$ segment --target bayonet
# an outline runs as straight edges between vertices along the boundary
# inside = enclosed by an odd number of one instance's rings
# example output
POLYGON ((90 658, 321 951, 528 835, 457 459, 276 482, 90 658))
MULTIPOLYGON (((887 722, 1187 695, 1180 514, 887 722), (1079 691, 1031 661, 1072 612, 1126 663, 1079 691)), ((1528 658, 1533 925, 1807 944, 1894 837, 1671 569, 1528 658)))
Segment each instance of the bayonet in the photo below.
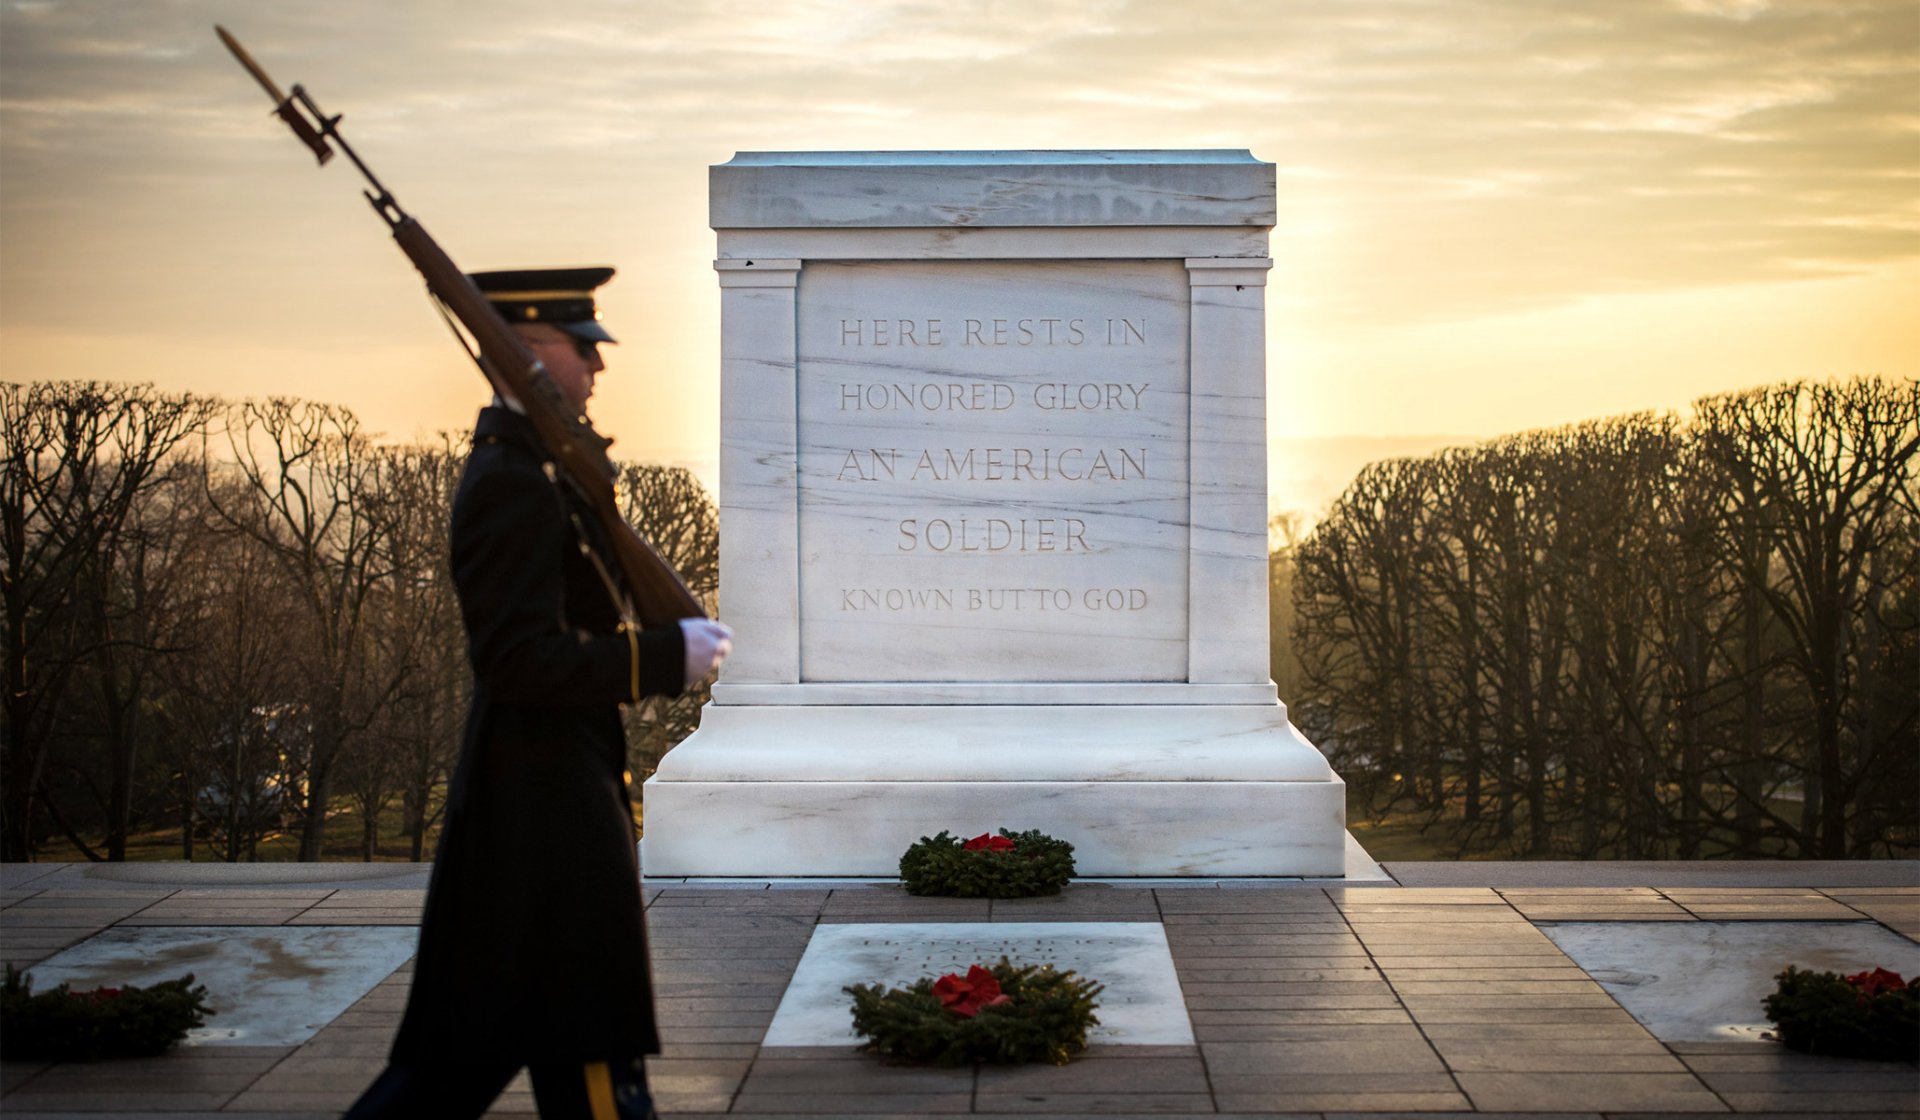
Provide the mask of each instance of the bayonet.
POLYGON ((305 101, 304 92, 297 84, 293 90, 293 96, 283 95, 277 84, 232 35, 221 26, 216 25, 216 32, 221 40, 240 63, 266 91, 275 105, 275 112, 314 153, 322 166, 334 155, 324 134, 332 124, 323 118, 319 127, 305 117, 295 103, 295 96, 305 101))

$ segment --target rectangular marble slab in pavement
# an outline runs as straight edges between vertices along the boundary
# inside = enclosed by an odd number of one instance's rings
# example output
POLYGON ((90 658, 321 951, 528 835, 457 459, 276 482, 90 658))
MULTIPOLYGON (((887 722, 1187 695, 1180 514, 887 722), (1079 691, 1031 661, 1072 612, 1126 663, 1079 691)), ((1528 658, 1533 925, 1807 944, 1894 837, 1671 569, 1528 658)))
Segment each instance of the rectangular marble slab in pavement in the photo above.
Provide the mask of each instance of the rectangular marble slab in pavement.
POLYGON ((192 973, 196 985, 208 988, 205 1003, 217 1013, 189 1035, 186 1045, 288 1046, 304 1042, 376 986, 414 953, 419 935, 412 927, 144 927, 110 928, 34 966, 29 973, 36 992, 64 983, 77 990, 130 985, 147 986, 192 973))
POLYGON ((1760 1001, 1775 989, 1774 977, 1790 964, 1806 970, 1850 973, 1884 967, 1910 977, 1920 970, 1920 946, 1873 922, 1794 921, 1702 921, 1679 923, 1577 922, 1542 924, 1542 931, 1656 1037, 1666 1041, 1752 1040, 1771 1030, 1760 1001))
POLYGON ((923 977, 965 973, 972 964, 990 965, 1005 956, 1018 965, 1049 964, 1105 985, 1097 1013, 1101 1024, 1088 1035, 1091 1043, 1142 1045, 1186 1045, 1195 1041, 1164 928, 1155 922, 999 922, 991 923, 850 923, 821 925, 815 929, 762 1043, 767 1046, 855 1045, 861 1040, 851 1027, 851 997, 841 989, 855 983, 904 987, 923 977))

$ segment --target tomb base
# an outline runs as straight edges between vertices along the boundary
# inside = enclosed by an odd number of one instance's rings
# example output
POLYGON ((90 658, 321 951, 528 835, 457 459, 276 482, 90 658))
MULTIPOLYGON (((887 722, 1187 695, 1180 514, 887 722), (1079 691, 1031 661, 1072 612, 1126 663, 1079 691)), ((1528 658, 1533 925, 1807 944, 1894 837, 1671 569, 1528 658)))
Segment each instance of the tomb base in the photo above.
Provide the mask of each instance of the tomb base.
POLYGON ((900 854, 917 839, 937 833, 1037 829, 1074 844, 1078 875, 1096 877, 1340 876, 1343 872, 1345 787, 1316 749, 1287 721, 1284 706, 1271 703, 1227 705, 708 705, 699 730, 670 752, 645 787, 645 874, 656 877, 895 876, 900 854))

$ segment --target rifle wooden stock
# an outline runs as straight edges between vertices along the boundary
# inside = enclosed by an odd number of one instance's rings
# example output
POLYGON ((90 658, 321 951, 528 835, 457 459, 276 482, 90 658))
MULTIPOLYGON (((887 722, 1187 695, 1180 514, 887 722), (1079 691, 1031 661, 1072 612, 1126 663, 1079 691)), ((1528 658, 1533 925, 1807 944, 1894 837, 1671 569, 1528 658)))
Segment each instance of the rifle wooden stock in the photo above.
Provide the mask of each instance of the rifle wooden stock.
POLYGON ((626 580, 637 620, 647 628, 670 625, 683 618, 707 617, 702 606, 680 578, 619 513, 615 491, 616 469, 605 451, 610 443, 564 400, 538 360, 480 292, 415 219, 407 216, 392 226, 396 243, 421 273, 430 292, 469 333, 479 353, 481 368, 498 393, 521 405, 559 473, 586 499, 611 540, 617 564, 626 580))

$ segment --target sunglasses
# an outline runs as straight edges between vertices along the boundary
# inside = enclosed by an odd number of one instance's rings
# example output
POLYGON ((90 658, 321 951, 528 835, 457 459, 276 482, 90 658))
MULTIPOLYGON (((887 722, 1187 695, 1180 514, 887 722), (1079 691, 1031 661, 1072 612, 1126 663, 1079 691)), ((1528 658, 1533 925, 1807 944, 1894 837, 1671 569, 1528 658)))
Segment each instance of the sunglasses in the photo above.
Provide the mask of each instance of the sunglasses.
POLYGON ((563 338, 544 338, 533 340, 533 345, 538 346, 544 345, 548 346, 570 344, 581 360, 592 361, 597 354, 598 341, 568 335, 563 338))

